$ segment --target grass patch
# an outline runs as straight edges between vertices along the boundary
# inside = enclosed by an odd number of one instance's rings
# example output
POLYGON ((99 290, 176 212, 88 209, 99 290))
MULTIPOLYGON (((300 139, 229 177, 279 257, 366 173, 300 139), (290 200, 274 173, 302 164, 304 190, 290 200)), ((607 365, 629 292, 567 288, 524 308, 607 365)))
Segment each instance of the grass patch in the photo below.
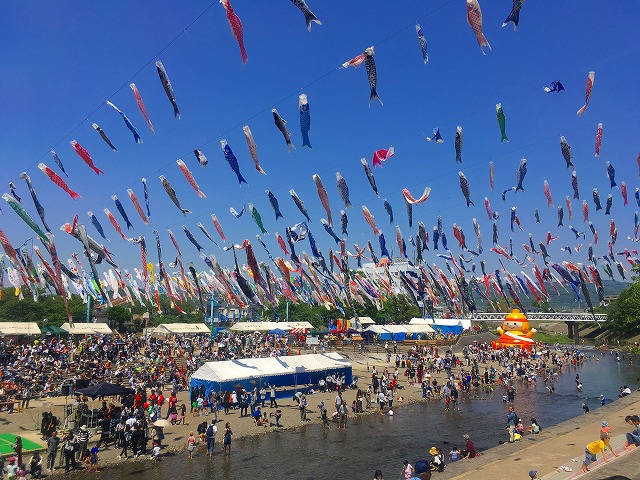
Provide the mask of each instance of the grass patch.
POLYGON ((542 332, 537 332, 533 338, 536 342, 542 342, 550 344, 566 344, 573 345, 574 341, 567 336, 563 334, 542 332))

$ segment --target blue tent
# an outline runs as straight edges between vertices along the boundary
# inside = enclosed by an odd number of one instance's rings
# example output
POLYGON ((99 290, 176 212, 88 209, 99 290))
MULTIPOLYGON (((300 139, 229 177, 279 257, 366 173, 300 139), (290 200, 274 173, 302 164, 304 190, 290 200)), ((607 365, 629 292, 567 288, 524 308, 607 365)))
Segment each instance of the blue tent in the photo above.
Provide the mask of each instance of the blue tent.
POLYGON ((280 329, 281 328, 276 328, 271 330, 270 331, 269 329, 268 334, 277 335, 284 335, 288 334, 288 331, 280 329))
POLYGON ((462 325, 443 325, 434 323, 431 326, 435 331, 444 334, 448 334, 450 333, 458 335, 462 333, 463 329, 462 325))
POLYGON ((299 355, 276 357, 253 358, 216 362, 207 362, 191 375, 190 387, 204 385, 207 393, 212 390, 216 392, 232 391, 238 384, 250 392, 256 384, 260 388, 264 386, 274 385, 280 389, 276 392, 278 398, 290 396, 293 390, 285 388, 303 385, 316 385, 329 374, 344 374, 346 385, 350 384, 352 380, 352 368, 347 359, 336 353, 299 355))

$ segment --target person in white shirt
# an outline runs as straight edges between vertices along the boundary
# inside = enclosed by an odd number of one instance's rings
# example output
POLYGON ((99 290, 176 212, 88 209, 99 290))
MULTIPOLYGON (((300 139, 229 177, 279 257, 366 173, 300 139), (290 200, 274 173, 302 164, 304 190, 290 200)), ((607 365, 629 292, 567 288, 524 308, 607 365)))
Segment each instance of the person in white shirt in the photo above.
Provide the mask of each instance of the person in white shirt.
POLYGON ((380 407, 380 413, 382 414, 387 400, 385 395, 382 390, 378 393, 378 400, 380 407))

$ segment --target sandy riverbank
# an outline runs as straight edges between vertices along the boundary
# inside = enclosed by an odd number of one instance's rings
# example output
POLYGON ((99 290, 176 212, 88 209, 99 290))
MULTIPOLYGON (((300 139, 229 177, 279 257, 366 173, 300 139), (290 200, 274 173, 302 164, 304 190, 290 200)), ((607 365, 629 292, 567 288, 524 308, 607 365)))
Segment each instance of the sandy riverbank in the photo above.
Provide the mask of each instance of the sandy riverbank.
MULTIPOLYGON (((323 400, 330 413, 334 412, 335 392, 317 393, 308 396, 309 406, 306 422, 301 422, 297 404, 290 398, 278 399, 278 408, 282 410, 281 428, 275 427, 275 420, 271 419, 270 425, 257 427, 251 417, 240 417, 240 410, 231 410, 226 416, 221 409, 218 418, 219 433, 216 438, 215 455, 222 455, 222 433, 226 422, 230 422, 234 435, 234 440, 252 436, 266 435, 278 430, 297 429, 309 426, 320 428, 320 419, 318 406, 323 400)), ((12 433, 44 446, 45 442, 41 440, 39 432, 41 415, 46 411, 51 411, 59 418, 64 418, 65 397, 53 397, 44 399, 33 400, 27 410, 10 414, 0 413, 0 433, 12 433)), ((195 431, 198 424, 210 420, 210 416, 203 414, 197 416, 187 413, 187 424, 166 427, 162 453, 166 455, 181 452, 186 449, 189 432, 195 431)), ((365 357, 347 350, 343 354, 349 357, 353 367, 353 375, 359 377, 359 385, 365 391, 374 365, 381 374, 386 365, 392 374, 396 363, 387 364, 384 353, 371 353, 365 357)), ((126 460, 119 458, 120 450, 110 445, 100 451, 100 468, 112 467, 122 462, 140 462, 149 460, 149 456, 126 460)), ((395 396, 394 409, 402 408, 396 398, 402 395, 404 404, 423 400, 420 388, 408 386, 403 376, 399 383, 405 387, 395 396)), ((356 397, 357 390, 350 389, 343 393, 343 397, 349 406, 356 397)), ((178 392, 178 405, 189 404, 189 392, 178 392)), ((358 416, 380 414, 377 403, 373 403, 371 408, 358 416)), ((433 376, 439 383, 446 378, 444 372, 433 376)), ((270 408, 268 398, 263 413, 275 412, 275 408, 270 408)), ((204 455, 205 444, 199 444, 200 454, 204 455)), ((90 445, 97 443, 97 436, 90 440, 90 445)), ((30 453, 24 453, 25 463, 30 457, 30 453)), ((54 474, 65 471, 59 468, 54 470, 54 474)), ((60 462, 62 455, 59 453, 56 463, 60 462)), ((332 423, 331 428, 337 429, 337 423, 332 423)), ((94 406, 99 408, 100 402, 95 401, 94 406)))
MULTIPOLYGON (((594 425, 598 425, 602 416, 606 414, 609 422, 630 413, 637 413, 638 396, 630 405, 630 397, 601 409, 589 416, 582 416, 554 427, 546 428, 541 436, 526 436, 524 440, 514 445, 504 445, 488 450, 483 456, 473 460, 448 465, 446 473, 437 475, 441 478, 507 478, 502 475, 508 466, 508 478, 524 478, 531 468, 537 468, 541 475, 566 462, 568 457, 581 455, 594 425), (557 437, 573 432, 574 428, 583 428, 583 435, 573 439, 567 437, 562 439, 568 447, 563 449, 557 442, 557 437), (487 474, 480 477, 472 474, 480 469, 487 469, 487 474), (628 409, 609 417, 609 411, 617 412, 620 407, 628 409), (558 453, 557 461, 549 453, 558 453), (513 474, 524 472, 524 477, 513 474)), ((233 410, 227 415, 220 411, 218 428, 220 433, 216 440, 216 455, 222 455, 221 434, 225 422, 230 422, 234 433, 234 441, 244 437, 272 434, 275 430, 298 429, 308 425, 313 429, 321 429, 317 405, 323 400, 329 411, 333 410, 335 393, 319 393, 308 396, 309 404, 308 422, 301 423, 298 406, 290 398, 279 400, 278 404, 283 413, 281 423, 283 427, 279 429, 272 425, 258 428, 250 417, 241 418, 238 410, 233 410)), ((0 418, 0 433, 13 433, 43 445, 38 432, 41 413, 51 409, 56 416, 63 417, 64 397, 33 401, 32 406, 22 413, 14 413, 0 418)), ((187 414, 188 425, 179 425, 166 428, 163 455, 181 454, 186 448, 186 440, 190 431, 196 429, 197 424, 211 420, 209 416, 202 415, 197 417, 187 414)), ((371 353, 367 357, 345 350, 353 366, 353 374, 360 377, 360 386, 365 389, 371 374, 366 368, 376 366, 380 373, 387 365, 392 373, 395 364, 386 365, 383 353, 371 353)), ((123 462, 139 462, 148 461, 149 456, 126 460, 117 458, 120 450, 110 446, 100 452, 101 468, 114 467, 123 462)), ((401 384, 406 387, 395 396, 403 395, 405 404, 422 401, 421 389, 408 386, 401 376, 401 384)), ((349 390, 342 395, 349 406, 355 398, 356 390, 349 390)), ((619 419, 614 424, 614 432, 622 433, 625 429, 624 421, 619 419)), ((177 404, 188 403, 188 392, 179 392, 177 404)), ((360 415, 379 414, 378 406, 373 403, 373 408, 360 415)), ((204 461, 204 445, 199 445, 198 461, 204 461)), ((445 379, 444 374, 434 376, 440 383, 445 379)), ((268 407, 268 400, 264 412, 269 413, 275 410, 268 407)), ((394 409, 403 408, 395 401, 394 409)), ((332 424, 332 429, 336 429, 338 424, 332 424)), ((30 454, 25 454, 26 462, 30 454)), ((459 345, 455 350, 462 350, 459 345)), ((59 469, 55 473, 64 471, 59 469)))
POLYGON ((599 438, 600 423, 606 419, 611 427, 612 444, 616 446, 622 440, 618 437, 631 429, 624 421, 625 415, 640 414, 640 392, 635 392, 626 397, 615 401, 586 415, 582 415, 545 429, 538 435, 527 435, 520 441, 513 444, 504 444, 486 451, 481 456, 471 460, 455 462, 447 465, 445 472, 435 478, 462 480, 472 480, 485 479, 500 480, 527 479, 529 470, 537 470, 540 478, 559 479, 580 478, 586 480, 605 478, 613 470, 632 479, 640 479, 640 449, 636 449, 618 459, 609 454, 610 463, 586 475, 577 475, 584 456, 585 445, 599 438), (569 473, 556 471, 564 464, 574 471, 569 473), (619 472, 621 464, 625 466, 623 472, 619 472))

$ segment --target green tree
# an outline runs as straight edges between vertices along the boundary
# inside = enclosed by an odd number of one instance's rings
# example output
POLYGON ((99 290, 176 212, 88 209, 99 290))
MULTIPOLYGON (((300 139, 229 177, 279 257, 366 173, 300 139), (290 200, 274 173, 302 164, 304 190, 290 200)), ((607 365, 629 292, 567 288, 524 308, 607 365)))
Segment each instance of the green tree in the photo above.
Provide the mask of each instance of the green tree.
POLYGON ((117 327, 120 332, 124 331, 125 327, 125 322, 130 321, 132 317, 131 311, 127 308, 123 306, 115 306, 107 308, 107 317, 110 323, 114 324, 117 323, 118 327, 117 327))
POLYGON ((607 313, 608 317, 608 324, 611 330, 615 335, 623 337, 631 337, 640 334, 640 279, 637 274, 640 274, 640 265, 637 264, 632 267, 635 274, 632 278, 634 282, 621 292, 618 298, 609 305, 607 313))
POLYGON ((419 308, 411 302, 404 296, 394 295, 384 302, 382 309, 376 313, 376 317, 374 319, 378 323, 384 324, 387 323, 406 323, 412 318, 417 317, 421 317, 421 312, 419 308))
MULTIPOLYGON (((24 287, 23 289, 24 299, 20 300, 15 295, 15 290, 13 288, 3 290, 0 296, 0 320, 14 321, 37 322, 41 325, 43 320, 47 318, 47 325, 60 325, 68 321, 68 318, 62 297, 46 294, 44 290, 39 292, 38 300, 35 302, 31 296, 27 296, 24 287)), ((72 295, 68 300, 69 307, 73 320, 77 322, 84 321, 86 314, 86 305, 78 295, 72 295)))

